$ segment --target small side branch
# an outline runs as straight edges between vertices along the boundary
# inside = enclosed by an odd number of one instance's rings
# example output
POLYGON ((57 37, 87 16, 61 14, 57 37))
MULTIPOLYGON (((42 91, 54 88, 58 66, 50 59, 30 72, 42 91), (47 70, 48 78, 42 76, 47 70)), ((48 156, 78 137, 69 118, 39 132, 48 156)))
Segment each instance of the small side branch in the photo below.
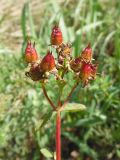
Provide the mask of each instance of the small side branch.
POLYGON ((52 101, 51 100, 48 95, 45 87, 43 83, 42 82, 42 86, 43 92, 46 98, 50 104, 54 111, 55 109, 56 111, 56 108, 52 101))
POLYGON ((78 85, 80 83, 77 82, 72 88, 68 95, 61 108, 61 109, 65 107, 65 106, 69 101, 70 98, 72 94, 78 85))

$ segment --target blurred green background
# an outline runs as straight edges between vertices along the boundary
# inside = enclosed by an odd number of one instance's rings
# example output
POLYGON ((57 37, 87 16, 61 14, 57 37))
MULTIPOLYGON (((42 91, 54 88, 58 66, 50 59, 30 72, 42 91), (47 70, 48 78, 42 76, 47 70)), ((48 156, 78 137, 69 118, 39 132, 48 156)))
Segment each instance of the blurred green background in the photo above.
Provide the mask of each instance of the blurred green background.
MULTIPOLYGON (((95 57, 99 63, 99 71, 100 75, 97 77, 96 81, 91 83, 90 87, 84 88, 78 87, 75 91, 70 101, 84 104, 87 108, 87 111, 83 113, 66 113, 62 114, 62 160, 120 160, 120 0, 45 0, 32 0, 28 2, 24 0, 1 0, 0 3, 0 160, 46 160, 39 150, 42 148, 47 147, 50 151, 55 152, 55 146, 54 136, 55 128, 55 124, 54 115, 40 130, 39 126, 44 115, 44 114, 49 112, 51 108, 44 97, 39 84, 32 81, 25 77, 25 71, 26 65, 24 62, 23 58, 26 36, 29 34, 36 43, 37 51, 42 55, 46 54, 50 40, 51 29, 55 21, 59 21, 65 42, 70 41, 73 45, 73 53, 74 57, 78 56, 89 41, 91 43, 95 57)), ((58 94, 56 91, 57 87, 53 79, 51 79, 47 86, 49 96, 54 100, 55 102, 58 94)), ((73 80, 69 79, 70 86, 73 85, 73 80)), ((67 93, 65 89, 63 98, 67 93)))

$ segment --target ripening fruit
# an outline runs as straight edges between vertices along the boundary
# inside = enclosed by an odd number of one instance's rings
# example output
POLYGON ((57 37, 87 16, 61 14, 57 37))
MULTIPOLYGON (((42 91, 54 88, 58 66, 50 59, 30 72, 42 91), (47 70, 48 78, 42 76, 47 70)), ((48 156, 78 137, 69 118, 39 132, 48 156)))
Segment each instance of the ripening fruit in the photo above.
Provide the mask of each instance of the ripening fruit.
POLYGON ((81 55, 81 59, 86 62, 91 62, 92 58, 92 49, 90 45, 90 42, 87 47, 82 51, 81 55))
POLYGON ((35 48, 35 45, 33 44, 29 41, 28 41, 25 51, 25 61, 28 63, 32 63, 38 60, 38 56, 37 52, 35 48))
POLYGON ((54 45, 60 45, 61 44, 63 40, 62 35, 62 33, 59 27, 58 26, 54 26, 52 30, 51 37, 51 44, 54 45))
POLYGON ((82 81, 84 85, 84 86, 88 84, 90 79, 91 80, 92 80, 96 78, 97 67, 96 63, 95 65, 93 64, 88 63, 84 62, 83 61, 81 68, 81 74, 80 74, 82 81))
POLYGON ((51 52, 49 50, 47 54, 44 58, 43 58, 40 64, 40 70, 43 72, 47 72, 52 70, 55 66, 55 60, 51 52))

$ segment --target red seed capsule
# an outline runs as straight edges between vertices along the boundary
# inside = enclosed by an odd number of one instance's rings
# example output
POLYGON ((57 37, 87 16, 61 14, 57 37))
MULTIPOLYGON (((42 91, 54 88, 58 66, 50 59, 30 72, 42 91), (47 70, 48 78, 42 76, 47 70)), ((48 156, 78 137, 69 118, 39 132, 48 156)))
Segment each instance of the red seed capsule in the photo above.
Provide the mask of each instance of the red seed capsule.
POLYGON ((29 41, 28 41, 25 51, 25 60, 27 63, 31 63, 37 61, 38 60, 38 56, 37 52, 35 48, 35 45, 33 44, 29 41))
POLYGON ((81 72, 81 78, 84 85, 84 86, 88 84, 89 82, 89 80, 95 79, 97 70, 97 65, 95 65, 88 63, 84 62, 82 63, 81 72))
POLYGON ((81 59, 86 62, 91 62, 92 58, 92 49, 90 45, 90 42, 87 47, 82 51, 81 55, 81 59))
POLYGON ((41 71, 44 72, 51 71, 55 66, 55 60, 51 52, 49 50, 47 54, 42 60, 40 66, 41 71))
POLYGON ((51 40, 51 44, 54 45, 60 45, 61 44, 63 40, 62 35, 62 33, 59 27, 58 26, 54 26, 53 30, 52 28, 51 40))

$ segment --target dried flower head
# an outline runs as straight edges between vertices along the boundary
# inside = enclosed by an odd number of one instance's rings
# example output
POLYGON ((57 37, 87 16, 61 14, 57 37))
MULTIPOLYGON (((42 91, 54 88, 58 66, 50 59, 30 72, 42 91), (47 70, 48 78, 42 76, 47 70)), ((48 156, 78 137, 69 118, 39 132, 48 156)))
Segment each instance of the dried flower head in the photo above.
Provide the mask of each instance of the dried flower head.
POLYGON ((81 58, 80 57, 73 59, 70 63, 70 65, 71 69, 75 72, 80 72, 81 64, 81 58))
POLYGON ((64 44, 66 43, 63 43, 57 47, 56 50, 59 56, 60 54, 61 56, 66 57, 70 55, 72 50, 72 47, 70 43, 64 44))
POLYGON ((52 30, 51 37, 51 44, 53 45, 57 45, 57 46, 61 44, 63 40, 62 35, 62 33, 59 27, 55 25, 52 30))
POLYGON ((40 71, 39 66, 35 64, 33 65, 31 65, 29 72, 26 72, 25 74, 26 76, 31 78, 33 81, 37 81, 41 80, 42 74, 40 71))

